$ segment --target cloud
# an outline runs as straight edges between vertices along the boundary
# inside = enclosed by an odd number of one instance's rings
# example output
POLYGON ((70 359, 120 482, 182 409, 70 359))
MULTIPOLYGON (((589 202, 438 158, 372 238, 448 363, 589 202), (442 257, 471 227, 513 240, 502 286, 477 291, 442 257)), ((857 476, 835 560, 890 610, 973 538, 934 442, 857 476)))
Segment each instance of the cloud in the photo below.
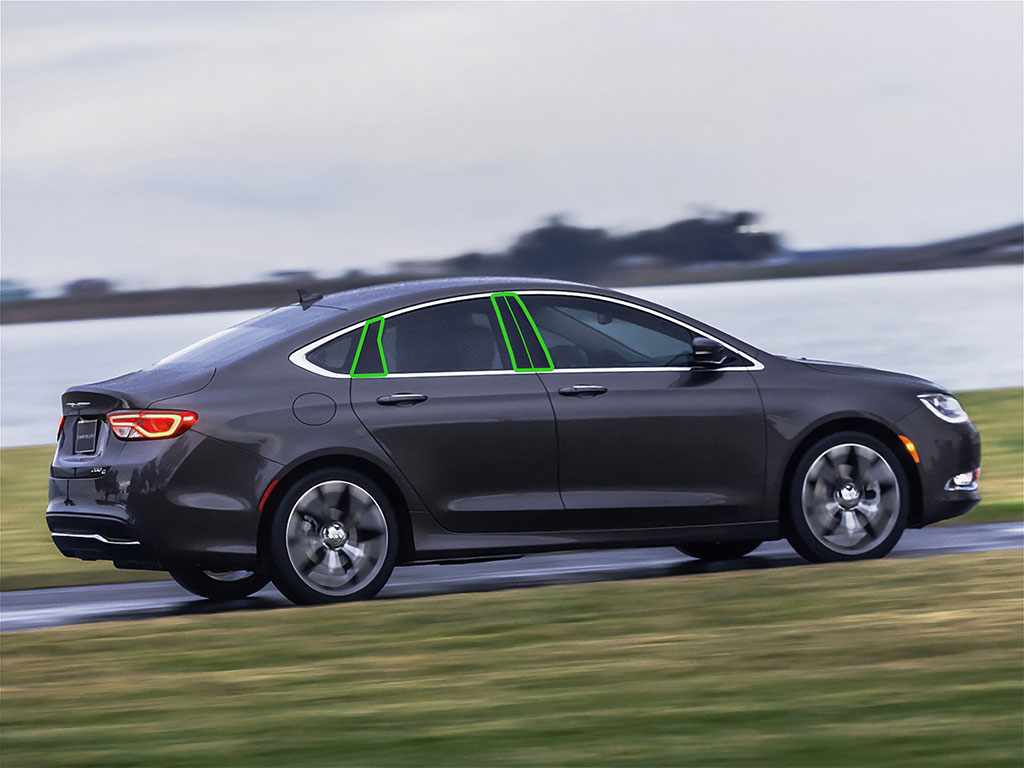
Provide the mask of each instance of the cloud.
POLYGON ((798 246, 910 241, 999 225, 1019 218, 1021 207, 1021 6, 1014 4, 597 4, 256 3, 20 4, 3 6, 3 255, 5 276, 38 279, 41 274, 88 275, 100 268, 145 280, 214 282, 296 265, 336 273, 354 266, 500 246, 551 211, 567 211, 584 224, 659 224, 700 203, 759 209, 798 246))

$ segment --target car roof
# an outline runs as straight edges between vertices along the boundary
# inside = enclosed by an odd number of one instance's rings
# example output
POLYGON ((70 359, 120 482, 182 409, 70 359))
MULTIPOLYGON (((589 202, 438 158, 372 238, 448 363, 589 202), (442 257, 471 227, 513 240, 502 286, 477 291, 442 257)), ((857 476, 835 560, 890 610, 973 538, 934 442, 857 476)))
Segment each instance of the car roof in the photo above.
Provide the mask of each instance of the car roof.
MULTIPOLYGON (((414 280, 378 284, 329 294, 311 304, 307 302, 309 314, 302 310, 304 322, 294 326, 294 333, 283 336, 279 343, 293 349, 374 317, 411 306, 443 299, 508 291, 526 291, 547 290, 576 292, 626 301, 631 304, 668 314, 755 357, 763 353, 745 342, 665 306, 611 289, 578 282, 516 276, 480 276, 414 280)), ((297 303, 286 307, 293 312, 301 305, 297 303)))
POLYGON ((342 310, 371 309, 382 312, 403 307, 415 302, 480 293, 537 289, 585 290, 596 293, 606 293, 604 289, 582 283, 549 279, 518 277, 461 277, 415 280, 385 283, 347 290, 330 294, 315 303, 319 306, 342 310))

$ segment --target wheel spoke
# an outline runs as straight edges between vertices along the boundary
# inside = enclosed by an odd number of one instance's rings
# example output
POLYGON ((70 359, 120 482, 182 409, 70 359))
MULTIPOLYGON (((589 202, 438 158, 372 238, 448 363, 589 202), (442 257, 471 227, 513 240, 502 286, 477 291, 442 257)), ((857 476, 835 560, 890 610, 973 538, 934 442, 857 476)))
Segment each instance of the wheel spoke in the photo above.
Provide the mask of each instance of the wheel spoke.
POLYGON ((854 513, 866 533, 869 537, 874 538, 877 536, 877 532, 870 517, 863 511, 858 508, 854 510, 854 513))
POLYGON ((858 475, 860 470, 860 455, 855 445, 850 445, 846 458, 846 463, 850 468, 850 472, 849 477, 854 477, 858 475))
POLYGON ((334 520, 347 524, 347 518, 349 513, 351 494, 351 486, 344 483, 338 494, 333 507, 336 513, 333 517, 334 520))
POLYGON ((322 563, 328 551, 326 547, 321 546, 310 555, 308 555, 305 563, 299 569, 303 575, 309 575, 311 571, 322 563))
POLYGON ((831 512, 829 521, 822 527, 821 532, 822 536, 829 536, 833 535, 844 519, 844 517, 840 509, 837 508, 834 512, 831 512))
POLYGON ((832 456, 831 452, 827 452, 823 457, 823 470, 828 472, 830 477, 836 477, 839 473, 838 468, 832 456))
POLYGON ((358 570, 360 565, 365 561, 367 556, 365 551, 361 548, 350 544, 346 544, 341 548, 341 552, 345 555, 352 567, 358 570))
POLYGON ((325 569, 333 574, 345 570, 345 566, 341 557, 337 551, 332 549, 327 549, 327 555, 324 560, 325 569))
POLYGON ((867 461, 861 471, 860 476, 862 483, 866 486, 874 485, 886 479, 886 471, 890 469, 887 464, 877 454, 872 458, 867 461))

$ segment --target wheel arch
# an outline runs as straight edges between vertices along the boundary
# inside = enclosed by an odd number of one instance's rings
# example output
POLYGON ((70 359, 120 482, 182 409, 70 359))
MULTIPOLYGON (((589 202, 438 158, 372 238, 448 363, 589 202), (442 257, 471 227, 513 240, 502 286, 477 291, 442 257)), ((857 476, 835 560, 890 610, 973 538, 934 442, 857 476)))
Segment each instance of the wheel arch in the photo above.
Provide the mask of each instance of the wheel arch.
POLYGON ((302 460, 277 478, 261 507, 259 523, 257 547, 260 560, 264 561, 267 556, 267 542, 274 510, 290 489, 305 476, 314 471, 333 468, 354 470, 367 476, 383 489, 398 518, 400 527, 398 563, 404 563, 413 559, 415 549, 408 501, 399 484, 386 469, 365 457, 341 453, 329 453, 302 460))
POLYGON ((830 435, 850 431, 867 434, 881 441, 891 449, 904 470, 909 483, 911 500, 909 514, 908 527, 920 527, 923 509, 920 473, 917 466, 900 440, 896 432, 881 422, 866 417, 845 417, 832 420, 817 426, 804 435, 791 453, 784 471, 780 490, 779 509, 779 519, 783 527, 788 525, 786 511, 790 500, 789 495, 797 464, 813 444, 830 435))

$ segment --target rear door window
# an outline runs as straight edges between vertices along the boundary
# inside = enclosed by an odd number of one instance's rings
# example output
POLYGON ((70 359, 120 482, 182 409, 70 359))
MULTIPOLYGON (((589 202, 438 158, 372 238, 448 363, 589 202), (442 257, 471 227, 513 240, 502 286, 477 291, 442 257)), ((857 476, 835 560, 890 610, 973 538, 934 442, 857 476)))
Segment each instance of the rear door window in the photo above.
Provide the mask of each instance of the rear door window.
POLYGON ((387 317, 383 325, 382 345, 389 373, 485 372, 512 369, 509 355, 501 336, 494 310, 487 299, 480 298, 443 303, 387 317))
POLYGON ((501 335, 498 320, 489 300, 480 298, 438 304, 386 317, 373 318, 360 327, 327 342, 308 353, 305 358, 315 365, 335 373, 349 373, 357 377, 385 376, 391 374, 481 372, 511 370, 511 360, 501 335))

